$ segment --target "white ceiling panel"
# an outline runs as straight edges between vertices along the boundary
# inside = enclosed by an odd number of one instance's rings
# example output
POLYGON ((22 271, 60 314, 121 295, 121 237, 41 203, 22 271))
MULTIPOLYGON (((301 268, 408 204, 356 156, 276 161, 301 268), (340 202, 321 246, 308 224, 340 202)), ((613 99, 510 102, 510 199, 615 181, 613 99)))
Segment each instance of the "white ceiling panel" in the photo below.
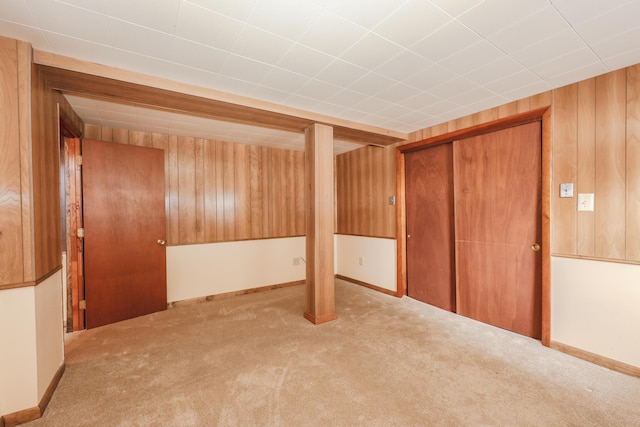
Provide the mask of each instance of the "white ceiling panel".
MULTIPOLYGON (((0 35, 28 41, 37 49, 289 106, 404 132, 503 102, 507 102, 640 62, 640 0, 368 0, 233 0, 5 0, 0 2, 0 35)), ((99 117, 84 108, 86 117, 99 117)))

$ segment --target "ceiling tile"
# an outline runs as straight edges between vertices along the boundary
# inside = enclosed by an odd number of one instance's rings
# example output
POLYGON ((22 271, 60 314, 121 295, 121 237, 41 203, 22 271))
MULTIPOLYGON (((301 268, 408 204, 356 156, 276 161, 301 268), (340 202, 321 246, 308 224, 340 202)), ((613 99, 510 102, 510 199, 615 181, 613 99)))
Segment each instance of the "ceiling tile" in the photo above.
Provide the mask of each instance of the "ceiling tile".
POLYGON ((250 82, 255 82, 262 81, 272 67, 268 65, 240 56, 232 54, 229 54, 221 70, 221 74, 237 79, 244 80, 250 82))
POLYGON ((256 0, 255 4, 246 22, 291 40, 297 40, 318 17, 324 9, 319 5, 307 2, 295 0, 256 0))
POLYGON ((608 2, 611 6, 607 11, 602 14, 582 23, 575 25, 576 32, 588 43, 597 43, 598 41, 627 31, 631 28, 638 28, 640 25, 638 18, 640 15, 640 2, 633 1, 616 7, 614 2, 608 2))
POLYGON ((287 98, 289 94, 288 92, 280 90, 270 87, 259 85, 255 85, 251 92, 248 96, 252 98, 263 100, 275 103, 282 104, 287 98))
POLYGON ((402 46, 408 46, 430 34, 434 31, 443 26, 452 20, 451 16, 426 0, 409 0, 374 29, 376 33, 402 46))
POLYGON ((45 36, 44 32, 37 28, 16 23, 4 21, 0 20, 0 35, 20 40, 28 40, 32 45, 36 49, 47 51, 53 51, 54 49, 45 36))
POLYGON ((218 13, 238 20, 243 21, 248 17, 255 2, 255 0, 235 0, 229 1, 207 0, 183 0, 182 2, 181 9, 185 3, 190 3, 205 8, 216 11, 218 13))
POLYGON ((207 88, 218 89, 216 85, 219 78, 219 74, 200 69, 187 66, 171 62, 167 62, 163 64, 161 76, 173 80, 207 88))
POLYGON ((355 91, 364 93, 374 95, 382 91, 387 89, 396 83, 394 80, 390 79, 379 74, 374 72, 370 72, 349 86, 348 88, 355 91))
POLYGON ((474 88, 475 86, 472 82, 465 78, 461 77, 457 77, 431 89, 428 91, 433 95, 445 99, 447 99, 453 95, 459 93, 468 91, 474 88))
POLYGON ((551 37, 542 40, 511 53, 511 56, 525 66, 532 67, 545 62, 579 49, 585 47, 584 43, 571 28, 551 37))
POLYGON ((365 7, 361 2, 340 0, 329 0, 326 7, 331 11, 341 16, 346 19, 369 29, 373 28, 390 15, 400 6, 402 2, 397 2, 386 0, 367 0, 365 7))
POLYGON ((618 55, 606 58, 605 63, 609 70, 616 70, 630 65, 631 64, 640 64, 640 48, 637 48, 618 55))
POLYGON ((481 41, 481 38, 463 25, 456 21, 453 21, 439 29, 427 37, 415 43, 410 49, 420 55, 432 61, 437 62, 465 48, 481 41))
POLYGON ((450 80, 456 77, 454 74, 442 67, 436 64, 419 73, 414 74, 402 80, 403 83, 415 87, 420 90, 425 91, 429 90, 450 80))
POLYGON ((223 50, 230 50, 233 45, 243 26, 242 23, 223 15, 195 5, 183 0, 179 11, 175 34, 176 36, 217 48, 223 50))
POLYGON ((304 85, 308 81, 308 77, 277 67, 272 67, 269 71, 260 83, 260 84, 283 91, 294 92, 304 85))
POLYGON ((284 103, 289 106, 305 110, 311 111, 314 106, 318 104, 318 100, 317 100, 294 93, 290 93, 284 103))
POLYGON ((556 10, 552 6, 548 6, 526 17, 502 30, 491 35, 487 39, 499 48, 508 53, 522 49, 523 47, 537 43, 539 40, 548 38, 571 28, 556 10))
POLYGON ((300 43, 312 48, 337 57, 365 35, 367 30, 331 12, 325 10, 318 18, 308 29, 304 35, 299 39, 300 43))
POLYGON ((389 58, 396 56, 401 53, 404 49, 392 43, 373 33, 369 33, 341 55, 341 58, 347 61, 369 70, 376 68, 388 61, 389 58))
POLYGON ((224 51, 200 44, 189 41, 184 39, 176 38, 173 43, 172 53, 170 59, 173 62, 204 70, 211 72, 220 72, 228 53, 224 51))
POLYGON ((335 58, 326 54, 302 45, 295 44, 284 56, 278 63, 277 65, 288 70, 308 76, 313 76, 333 62, 335 58))
POLYGON ((397 103, 402 103, 402 101, 415 95, 416 93, 416 89, 402 83, 397 83, 389 88, 378 93, 376 96, 377 97, 390 102, 397 103))
POLYGON ((134 1, 128 0, 110 0, 105 2, 105 7, 107 15, 122 20, 150 28, 170 34, 174 34, 176 24, 180 5, 180 0, 163 0, 160 2, 162 7, 158 7, 158 0, 138 0, 134 1))
POLYGON ((448 98, 451 101, 459 105, 465 105, 474 104, 482 102, 487 99, 495 97, 495 93, 483 87, 476 86, 469 90, 453 95, 448 98))
POLYGON ((353 83, 361 77, 367 70, 339 59, 336 60, 316 75, 316 78, 325 82, 344 87, 353 83))
POLYGON ((37 26, 37 22, 33 16, 24 0, 15 0, 13 1, 4 1, 0 2, 0 19, 2 20, 16 23, 31 26, 37 26))
POLYGON ((485 85, 488 83, 495 81, 524 70, 524 67, 509 56, 505 56, 493 61, 485 64, 477 68, 471 70, 462 76, 480 85, 485 85))
POLYGON ((109 30, 109 43, 114 47, 143 55, 161 59, 171 60, 172 52, 173 36, 154 30, 116 19, 108 18, 107 26, 109 30))
POLYGON ((405 99, 402 103, 402 105, 415 110, 420 110, 430 104, 437 103, 442 101, 442 99, 431 94, 424 92, 419 93, 405 99))
POLYGON ((296 94, 314 99, 320 101, 325 101, 325 100, 339 92, 342 88, 338 86, 334 85, 315 79, 310 79, 306 84, 296 91, 296 94))
POLYGON ((436 116, 442 116, 446 114, 450 111, 452 111, 460 107, 458 105, 453 103, 447 100, 442 100, 442 101, 430 104, 419 110, 426 114, 436 116))
MULTIPOLYGON (((117 66, 121 64, 114 61, 113 55, 114 53, 112 48, 106 45, 86 41, 52 32, 44 31, 43 33, 55 53, 65 56, 80 58, 89 61, 107 65, 117 66)), ((123 68, 132 69, 130 65, 126 64, 123 68)))
POLYGON ((550 78, 568 72, 566 70, 579 69, 597 62, 600 62, 596 55, 588 48, 585 47, 572 52, 544 63, 530 67, 532 71, 544 79, 550 78))
POLYGON ((333 103, 342 105, 349 108, 363 101, 369 97, 362 93, 347 89, 343 89, 338 92, 332 96, 327 99, 327 101, 333 103))
POLYGON ((27 3, 33 16, 38 23, 41 29, 96 43, 108 44, 109 36, 107 26, 107 16, 70 5, 51 1, 35 0, 28 0, 27 3), (69 25, 72 21, 73 25, 69 25))
POLYGON ((525 17, 530 15, 548 6, 548 0, 486 0, 458 17, 458 20, 471 29, 481 35, 485 37, 502 30, 525 17))
POLYGON ((439 65, 450 70, 455 73, 461 75, 466 73, 470 70, 477 68, 489 62, 496 61, 505 57, 504 53, 486 41, 482 40, 474 44, 455 53, 439 62, 439 65))
POLYGON ((522 70, 522 71, 515 73, 485 85, 486 88, 497 93, 503 93, 508 91, 515 87, 527 86, 540 80, 540 78, 532 72, 528 70, 522 70))
POLYGON ((548 83, 542 80, 538 80, 538 81, 526 86, 521 86, 509 91, 500 94, 511 101, 518 100, 530 96, 534 95, 539 94, 552 89, 552 86, 548 83))
POLYGON ((375 71, 385 76, 395 80, 401 80, 413 74, 419 73, 427 69, 433 65, 434 63, 408 50, 403 50, 400 54, 390 59, 379 67, 375 69, 375 71))
POLYGON ((604 64, 598 62, 586 66, 582 68, 568 70, 567 72, 561 73, 552 77, 547 79, 547 82, 554 87, 559 87, 596 76, 605 73, 609 71, 604 64))
POLYGON ((96 12, 103 14, 106 14, 106 10, 104 0, 53 0, 58 2, 65 3, 96 12))
POLYGON ((456 17, 476 6, 485 0, 431 0, 431 2, 447 12, 453 16, 456 17))
POLYGON ((353 107, 355 110, 371 114, 375 114, 384 109, 389 107, 390 103, 387 101, 374 97, 369 97, 369 98, 353 107))
POLYGON ((550 3, 570 22, 574 24, 579 24, 594 17, 602 14, 611 9, 613 4, 618 4, 621 2, 617 0, 615 2, 599 0, 551 0, 550 3))
POLYGON ((233 47, 233 53, 262 62, 270 64, 275 64, 293 47, 294 42, 257 28, 245 26, 239 35, 233 47))
MULTIPOLYGON (((616 57, 624 53, 632 51, 640 48, 640 27, 639 27, 621 34, 617 34, 611 37, 603 39, 597 42, 590 44, 596 54, 608 65, 608 60, 613 57, 616 57)), ((633 64, 638 63, 637 62, 630 62, 633 64)))

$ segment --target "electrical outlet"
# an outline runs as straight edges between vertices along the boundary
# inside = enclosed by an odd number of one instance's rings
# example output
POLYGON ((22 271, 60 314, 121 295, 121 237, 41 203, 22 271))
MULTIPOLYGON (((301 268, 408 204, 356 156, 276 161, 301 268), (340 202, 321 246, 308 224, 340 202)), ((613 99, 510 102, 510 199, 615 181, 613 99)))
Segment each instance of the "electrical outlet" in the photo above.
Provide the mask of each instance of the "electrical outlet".
POLYGON ((293 260, 293 266, 299 266, 300 264, 300 257, 294 257, 293 260))
POLYGON ((364 257, 360 256, 358 260, 359 264, 359 265, 363 266, 364 264, 364 257))

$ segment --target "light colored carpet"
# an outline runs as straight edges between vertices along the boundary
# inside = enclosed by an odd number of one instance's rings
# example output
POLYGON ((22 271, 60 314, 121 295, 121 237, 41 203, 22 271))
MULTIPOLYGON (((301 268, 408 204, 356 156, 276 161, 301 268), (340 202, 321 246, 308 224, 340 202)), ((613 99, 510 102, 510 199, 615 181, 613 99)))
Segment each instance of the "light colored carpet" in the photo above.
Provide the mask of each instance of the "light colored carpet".
POLYGON ((406 297, 399 299, 339 280, 336 285, 337 321, 315 327, 303 318, 304 286, 298 286, 181 307, 79 333, 68 339, 66 347, 66 371, 42 419, 25 425, 30 426, 479 426, 640 426, 640 379, 617 373, 544 347, 536 341, 431 307, 406 297))

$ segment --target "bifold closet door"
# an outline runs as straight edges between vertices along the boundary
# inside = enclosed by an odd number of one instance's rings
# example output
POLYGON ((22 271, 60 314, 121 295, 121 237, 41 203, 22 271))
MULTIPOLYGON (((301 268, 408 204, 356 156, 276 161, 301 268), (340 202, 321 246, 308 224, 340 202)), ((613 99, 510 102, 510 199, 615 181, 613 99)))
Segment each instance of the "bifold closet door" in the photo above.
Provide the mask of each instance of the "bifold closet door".
POLYGON ((405 154, 407 226, 407 292, 410 297, 450 311, 455 311, 455 285, 453 233, 453 183, 452 144, 449 143, 405 154))
POLYGON ((539 121, 453 142, 457 291, 458 313, 477 320, 535 338, 541 337, 541 254, 539 248, 541 233, 541 133, 539 121))

